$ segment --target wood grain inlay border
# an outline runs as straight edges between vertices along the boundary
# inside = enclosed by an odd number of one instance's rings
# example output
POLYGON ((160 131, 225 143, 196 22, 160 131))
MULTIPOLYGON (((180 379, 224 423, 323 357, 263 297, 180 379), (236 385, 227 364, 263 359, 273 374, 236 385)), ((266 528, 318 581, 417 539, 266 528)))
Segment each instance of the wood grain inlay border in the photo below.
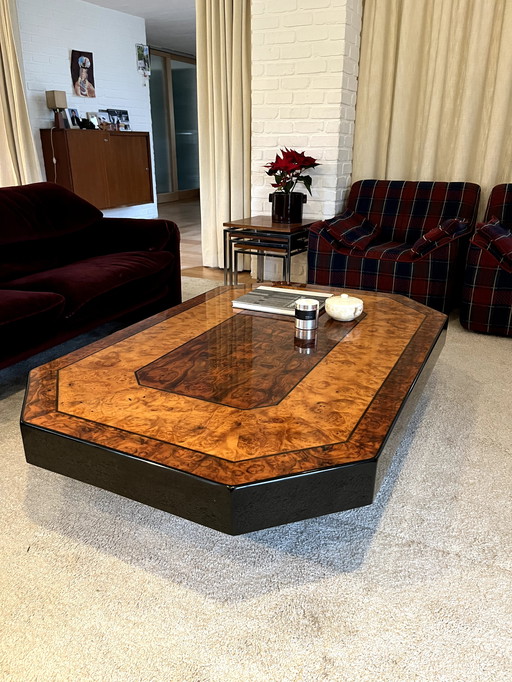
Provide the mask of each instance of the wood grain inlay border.
MULTIPOLYGON (((262 328, 255 318, 231 307, 233 292, 229 287, 221 287, 214 292, 144 322, 31 372, 23 418, 28 423, 230 485, 234 485, 373 458, 385 439, 391 425, 445 323, 446 316, 398 296, 358 292, 365 302, 366 317, 342 335, 342 325, 322 315, 318 332, 321 360, 311 367, 289 389, 279 382, 278 403, 246 409, 170 392, 138 383, 136 373, 142 367, 157 366, 160 360, 175 353, 184 360, 183 351, 199 337, 227 325, 262 328), (253 322, 233 322, 239 317, 253 322)), ((278 326, 277 339, 286 335, 286 323, 267 320, 270 335, 278 326)), ((290 335, 294 334, 291 318, 290 335)), ((245 356, 250 346, 244 345, 245 356)))

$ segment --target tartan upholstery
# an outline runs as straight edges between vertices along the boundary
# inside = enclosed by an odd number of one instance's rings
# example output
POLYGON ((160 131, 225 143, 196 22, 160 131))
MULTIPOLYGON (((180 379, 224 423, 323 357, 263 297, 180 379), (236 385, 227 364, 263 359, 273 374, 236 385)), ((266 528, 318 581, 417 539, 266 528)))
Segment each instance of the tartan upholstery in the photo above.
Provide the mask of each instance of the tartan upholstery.
POLYGON ((473 242, 478 246, 489 251, 497 261, 500 266, 512 274, 512 232, 501 224, 498 218, 494 217, 486 224, 480 225, 474 236, 473 242))
POLYGON ((344 213, 329 220, 325 221, 325 228, 330 235, 344 246, 360 250, 364 250, 380 231, 378 227, 370 222, 367 218, 352 211, 345 211, 344 213))
POLYGON ((467 222, 454 219, 450 219, 430 230, 416 241, 413 245, 410 250, 413 255, 420 257, 426 255, 430 252, 447 243, 455 236, 462 236, 467 230, 467 222))
POLYGON ((470 242, 467 257, 460 313, 461 324, 467 329, 472 331, 512 337, 512 183, 495 186, 490 195, 483 223, 479 224, 475 233, 470 242))
POLYGON ((353 184, 350 191, 346 208, 366 216, 373 223, 380 226, 383 241, 390 241, 413 244, 427 232, 449 218, 459 218, 474 222, 476 218, 476 213, 479 195, 479 187, 471 183, 455 182, 425 182, 403 181, 363 180, 353 184))
POLYGON ((369 221, 380 228, 380 234, 363 250, 346 247, 327 232, 324 220, 313 224, 310 229, 308 259, 308 282, 313 284, 381 291, 406 295, 424 304, 442 311, 449 310, 454 300, 460 263, 464 261, 468 237, 474 225, 480 190, 477 184, 461 183, 364 180, 355 183, 351 188, 346 209, 367 217, 369 221), (447 223, 451 219, 457 219, 456 223, 447 223))

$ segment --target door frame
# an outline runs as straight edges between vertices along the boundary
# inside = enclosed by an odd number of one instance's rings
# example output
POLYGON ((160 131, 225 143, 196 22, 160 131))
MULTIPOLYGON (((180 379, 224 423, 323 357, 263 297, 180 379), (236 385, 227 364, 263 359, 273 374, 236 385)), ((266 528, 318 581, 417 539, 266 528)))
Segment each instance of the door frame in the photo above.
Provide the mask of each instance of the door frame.
MULTIPOLYGON (((170 143, 170 152, 169 167, 172 187, 178 187, 178 177, 177 162, 175 142, 175 125, 171 60, 180 61, 196 65, 196 59, 191 57, 182 56, 169 51, 150 47, 150 54, 164 58, 164 75, 165 92, 169 114, 166 122, 170 143)), ((185 190, 180 191, 179 189, 166 193, 157 193, 157 203, 165 203, 184 199, 199 198, 199 189, 185 190)))

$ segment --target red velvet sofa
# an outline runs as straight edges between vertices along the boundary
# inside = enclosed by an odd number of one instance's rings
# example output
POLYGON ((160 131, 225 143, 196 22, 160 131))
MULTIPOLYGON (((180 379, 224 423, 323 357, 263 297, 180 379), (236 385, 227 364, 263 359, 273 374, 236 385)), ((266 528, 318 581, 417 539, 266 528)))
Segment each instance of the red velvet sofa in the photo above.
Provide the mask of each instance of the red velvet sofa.
POLYGON ((181 302, 181 288, 179 230, 173 222, 162 220, 107 218, 95 207, 63 187, 52 183, 36 183, 24 186, 0 188, 0 368, 6 366, 108 321, 133 313, 133 318, 141 317, 181 302))

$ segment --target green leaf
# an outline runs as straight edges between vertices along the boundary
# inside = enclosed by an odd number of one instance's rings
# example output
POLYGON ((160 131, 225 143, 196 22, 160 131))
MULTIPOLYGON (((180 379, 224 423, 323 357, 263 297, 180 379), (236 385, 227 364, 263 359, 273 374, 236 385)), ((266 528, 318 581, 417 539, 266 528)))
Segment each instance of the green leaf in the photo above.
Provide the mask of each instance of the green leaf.
POLYGON ((305 187, 306 188, 310 195, 312 195, 311 191, 310 187, 311 189, 312 180, 310 176, 304 176, 299 179, 304 183, 305 187))

